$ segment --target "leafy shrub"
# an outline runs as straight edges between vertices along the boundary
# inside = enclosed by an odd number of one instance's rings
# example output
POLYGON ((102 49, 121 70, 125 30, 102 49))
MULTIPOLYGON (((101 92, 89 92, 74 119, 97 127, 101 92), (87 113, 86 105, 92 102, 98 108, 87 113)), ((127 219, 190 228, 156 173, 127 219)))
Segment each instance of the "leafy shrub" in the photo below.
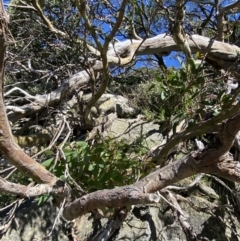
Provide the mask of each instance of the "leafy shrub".
POLYGON ((182 120, 188 121, 188 124, 198 123, 205 119, 207 113, 213 113, 218 114, 226 97, 229 102, 229 96, 225 95, 224 82, 220 77, 214 81, 206 75, 205 68, 191 60, 187 68, 185 65, 180 70, 170 69, 164 73, 154 71, 154 78, 151 78, 151 81, 139 84, 135 89, 135 94, 132 99, 131 102, 134 107, 139 109, 140 112, 145 115, 148 120, 154 120, 160 122, 162 124, 162 130, 168 131, 173 129, 173 132, 182 120), (216 99, 205 98, 210 94, 216 94, 216 99))
MULTIPOLYGON (((105 139, 107 140, 97 142, 97 143, 91 146, 86 141, 78 141, 73 144, 68 144, 64 147, 63 151, 66 158, 65 160, 62 159, 55 162, 53 157, 47 160, 42 164, 59 177, 65 178, 64 172, 68 166, 69 173, 74 180, 82 186, 85 190, 90 191, 98 190, 106 188, 112 188, 116 186, 128 185, 135 181, 143 175, 142 170, 142 165, 138 157, 142 155, 145 150, 137 145, 139 144, 127 144, 122 141, 117 141, 110 139, 105 139)), ((71 183, 71 179, 67 180, 71 183)))

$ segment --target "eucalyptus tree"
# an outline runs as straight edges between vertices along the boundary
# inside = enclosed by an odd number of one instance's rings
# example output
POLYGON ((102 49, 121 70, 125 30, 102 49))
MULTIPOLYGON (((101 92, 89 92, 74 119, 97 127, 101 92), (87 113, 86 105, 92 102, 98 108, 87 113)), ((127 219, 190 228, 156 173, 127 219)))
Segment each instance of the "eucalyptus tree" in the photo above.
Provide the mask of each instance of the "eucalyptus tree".
MULTIPOLYGON (((187 177, 201 173, 212 174, 238 183, 240 179, 239 160, 230 152, 240 128, 240 117, 238 97, 239 91, 236 87, 233 94, 218 87, 230 82, 230 87, 237 84, 239 74, 239 1, 228 4, 223 1, 161 1, 157 0, 89 1, 80 0, 72 1, 44 1, 40 0, 24 1, 13 0, 8 7, 8 15, 4 10, 1 2, 0 67, 1 71, 0 120, 0 150, 4 159, 19 170, 24 175, 32 179, 38 185, 30 186, 11 182, 3 175, 0 179, 0 191, 28 198, 51 193, 63 210, 63 217, 68 220, 72 220, 93 210, 104 207, 117 208, 130 205, 156 203, 163 194, 172 202, 176 201, 167 187, 187 177), (175 92, 175 96, 181 103, 174 102, 173 94, 168 100, 168 104, 163 105, 162 115, 168 130, 165 143, 160 143, 152 155, 147 155, 146 162, 155 165, 154 170, 131 184, 114 188, 87 192, 80 184, 78 196, 72 190, 72 185, 63 180, 51 170, 45 169, 39 161, 46 157, 41 152, 30 158, 21 148, 19 135, 28 136, 28 144, 33 145, 50 142, 46 149, 56 149, 56 160, 67 160, 63 148, 67 141, 74 142, 77 137, 72 133, 76 128, 67 117, 68 107, 79 102, 78 122, 81 130, 91 130, 107 123, 110 117, 96 107, 99 100, 106 92, 110 82, 126 78, 143 69, 158 71, 159 81, 163 81, 166 95, 171 87, 175 92), (214 141, 205 146, 199 144, 184 157, 172 160, 171 151, 182 143, 194 139, 199 143, 198 138, 207 134, 214 134, 214 141), (172 58, 178 58, 182 67, 178 71, 168 67, 172 58), (90 92, 90 98, 84 100, 83 95, 90 92), (174 106, 181 109, 177 113, 174 106), (186 124, 178 128, 182 121, 186 124), (157 192, 163 190, 160 196, 157 192), (190 100, 193 104, 188 106, 190 100)), ((183 222, 192 238, 196 238, 196 234, 183 222)), ((163 101, 166 96, 162 94, 158 101, 163 101)))

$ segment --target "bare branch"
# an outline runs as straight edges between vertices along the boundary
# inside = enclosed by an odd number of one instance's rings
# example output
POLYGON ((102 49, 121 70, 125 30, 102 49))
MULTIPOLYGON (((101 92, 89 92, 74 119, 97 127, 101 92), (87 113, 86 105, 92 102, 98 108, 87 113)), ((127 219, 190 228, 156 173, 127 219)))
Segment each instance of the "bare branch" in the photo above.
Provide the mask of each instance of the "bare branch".
POLYGON ((2 1, 0 1, 0 11, 1 11, 0 15, 2 16, 0 19, 1 24, 0 39, 0 110, 1 108, 0 117, 0 148, 1 152, 8 160, 10 162, 22 172, 28 176, 41 183, 55 184, 57 182, 58 178, 44 168, 43 166, 32 159, 22 151, 22 149, 16 144, 13 136, 11 130, 7 117, 5 109, 3 93, 4 73, 5 62, 6 46, 6 33, 7 27, 4 16, 5 13, 3 7, 2 1))
POLYGON ((172 202, 171 208, 175 211, 177 212, 177 217, 180 224, 183 229, 184 232, 186 236, 186 240, 189 241, 194 241, 192 240, 198 241, 197 236, 188 220, 188 219, 182 210, 176 199, 172 193, 168 191, 166 193, 167 198, 172 202))
POLYGON ((137 187, 131 186, 126 186, 126 187, 111 189, 113 190, 103 190, 94 192, 86 195, 81 198, 77 199, 68 206, 63 210, 63 215, 67 220, 71 220, 88 212, 94 209, 103 207, 107 207, 111 208, 124 206, 127 204, 132 205, 136 204, 140 204, 155 203, 159 201, 158 195, 154 194, 141 193, 137 187))
POLYGON ((186 191, 194 187, 201 179, 204 175, 205 174, 201 174, 197 175, 197 176, 192 183, 187 186, 182 187, 174 186, 169 186, 165 189, 169 190, 173 190, 182 191, 182 190, 186 191))
POLYGON ((22 197, 30 198, 31 197, 35 197, 44 194, 48 194, 53 192, 53 187, 47 184, 40 184, 34 187, 17 184, 7 181, 1 177, 0 178, 0 191, 3 192, 21 196, 22 197))
POLYGON ((217 38, 219 41, 223 41, 224 39, 224 25, 226 25, 226 21, 224 17, 224 15, 228 14, 229 13, 233 14, 234 13, 239 11, 240 9, 240 2, 238 1, 234 2, 236 3, 231 3, 224 7, 220 8, 220 2, 218 3, 217 8, 217 27, 218 31, 217 34, 217 38))
POLYGON ((82 16, 85 22, 87 28, 90 32, 92 35, 97 46, 98 51, 102 52, 102 46, 98 39, 97 33, 96 32, 89 19, 87 15, 87 11, 89 7, 86 2, 85 0, 75 0, 75 3, 77 7, 79 12, 82 16))
MULTIPOLYGON (((161 34, 152 38, 147 38, 144 42, 140 40, 127 40, 123 42, 118 42, 114 45, 114 49, 108 50, 107 55, 108 64, 111 66, 116 65, 121 66, 130 63, 135 55, 162 53, 181 50, 179 46, 174 42, 173 38, 165 34, 161 34)), ((19 114, 14 113, 14 108, 11 107, 12 112, 8 113, 9 120, 14 123, 16 121, 20 118, 37 112, 49 106, 54 106, 61 102, 62 99, 70 95, 78 88, 87 84, 90 79, 90 77, 87 71, 81 71, 68 79, 58 88, 47 94, 37 96, 37 101, 17 108, 19 108, 19 114)), ((239 57, 240 49, 236 46, 212 40, 203 36, 195 35, 191 35, 193 41, 189 39, 189 45, 192 51, 195 52, 207 53, 208 58, 215 61, 224 68, 234 71, 240 75, 240 69, 237 62, 239 57), (195 44, 196 42, 200 49, 195 44)), ((97 60, 92 62, 94 71, 100 71, 103 69, 103 65, 102 61, 97 60)))
POLYGON ((2 234, 6 233, 11 224, 15 217, 15 213, 16 209, 20 206, 20 204, 24 202, 24 199, 18 199, 11 204, 12 208, 11 209, 8 213, 8 217, 4 225, 0 226, 0 234, 2 234))
POLYGON ((66 37, 66 33, 63 32, 55 28, 51 22, 46 18, 39 4, 39 1, 37 0, 32 0, 32 3, 34 7, 43 21, 50 30, 54 33, 63 37, 66 37))
MULTIPOLYGON (((89 101, 85 110, 85 114, 84 116, 86 123, 92 124, 92 118, 93 117, 89 116, 91 109, 102 95, 103 95, 107 87, 109 80, 109 72, 108 67, 109 69, 109 63, 107 53, 109 45, 116 33, 120 26, 122 22, 126 6, 128 1, 127 0, 123 0, 122 4, 118 12, 118 14, 116 22, 113 27, 112 31, 110 33, 106 38, 103 46, 101 49, 102 69, 103 76, 101 84, 97 93, 93 95, 91 100, 89 101)), ((94 37, 96 43, 99 47, 100 49, 100 43, 97 42, 95 38, 97 38, 95 31, 91 25, 90 27, 90 23, 89 21, 86 17, 85 13, 86 12, 82 13, 88 28, 90 30, 94 37)), ((93 123, 94 127, 95 126, 100 123, 93 123)), ((81 7, 80 11, 84 11, 81 7)), ((131 58, 131 60, 129 62, 133 60, 131 58)), ((82 3, 83 5, 83 0, 82 3)), ((135 55, 135 50, 134 53, 135 55)))
POLYGON ((218 175, 228 179, 240 182, 240 168, 233 162, 228 160, 228 152, 235 138, 236 134, 240 128, 240 112, 228 120, 223 125, 218 136, 219 140, 219 144, 217 147, 211 146, 207 149, 201 152, 192 153, 192 154, 180 160, 174 162, 166 166, 151 173, 141 180, 130 186, 121 187, 110 190, 104 190, 91 193, 76 200, 64 209, 63 214, 66 219, 70 220, 82 215, 94 208, 100 208, 104 206, 113 208, 122 206, 128 204, 132 205, 138 203, 151 203, 159 200, 155 195, 148 195, 157 191, 158 191, 171 184, 197 173, 209 173, 218 175))
POLYGON ((167 159, 168 154, 172 148, 176 146, 177 144, 181 142, 189 139, 196 136, 200 135, 204 133, 210 133, 217 126, 223 121, 227 119, 238 110, 239 106, 239 104, 232 106, 217 116, 213 117, 213 118, 186 129, 186 130, 183 131, 178 133, 171 137, 171 138, 166 145, 162 148, 157 156, 152 159, 155 160, 153 161, 158 160, 158 164, 163 165, 164 163, 167 159))
POLYGON ((27 99, 31 99, 35 100, 38 98, 36 97, 31 95, 25 91, 18 87, 15 87, 11 89, 3 95, 5 96, 5 97, 12 93, 13 92, 17 90, 18 91, 22 92, 27 98, 27 99))

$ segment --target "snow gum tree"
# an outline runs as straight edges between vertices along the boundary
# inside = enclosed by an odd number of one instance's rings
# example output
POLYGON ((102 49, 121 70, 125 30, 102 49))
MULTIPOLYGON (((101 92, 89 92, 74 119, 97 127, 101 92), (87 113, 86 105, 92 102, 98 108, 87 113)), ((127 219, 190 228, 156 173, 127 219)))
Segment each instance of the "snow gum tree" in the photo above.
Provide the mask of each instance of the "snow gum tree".
MULTIPOLYGON (((65 1, 32 0, 28 1, 12 0, 9 5, 6 12, 1 1, 0 36, 0 139, 1 164, 0 187, 1 193, 13 194, 22 198, 39 197, 45 194, 50 194, 61 208, 63 217, 68 221, 90 212, 107 208, 115 209, 115 217, 124 219, 131 205, 156 203, 164 196, 176 209, 178 204, 173 192, 175 183, 197 174, 197 181, 205 174, 210 174, 236 183, 240 182, 239 148, 240 110, 238 80, 240 75, 239 60, 239 16, 240 2, 191 0, 193 1, 114 0, 92 1, 77 0, 65 1), (135 83, 144 81, 152 86, 138 97, 137 103, 146 104, 144 108, 128 107, 130 116, 148 118, 145 114, 154 112, 150 119, 160 121, 165 138, 158 146, 139 155, 138 162, 132 155, 124 156, 120 148, 131 148, 100 138, 102 133, 119 115, 116 107, 106 108, 117 95, 113 86, 123 87, 131 80, 135 83), (22 177, 26 177, 22 183, 10 178, 13 172, 20 172, 22 177), (176 155, 172 153, 184 148, 186 154, 176 155), (133 172, 138 169, 138 179, 133 172), (112 90, 112 96, 107 95, 112 90)), ((182 221, 184 229, 194 240, 195 236, 187 222, 182 221)), ((184 214, 178 209, 180 221, 184 219, 184 214)))

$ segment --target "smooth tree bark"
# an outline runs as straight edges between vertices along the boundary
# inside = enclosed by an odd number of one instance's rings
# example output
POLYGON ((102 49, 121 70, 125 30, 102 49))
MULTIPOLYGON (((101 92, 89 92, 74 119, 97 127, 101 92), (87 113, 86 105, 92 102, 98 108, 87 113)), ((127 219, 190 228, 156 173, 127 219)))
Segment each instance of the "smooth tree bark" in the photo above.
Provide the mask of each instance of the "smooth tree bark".
POLYGON ((1 153, 5 156, 8 161, 16 167, 24 174, 31 178, 35 181, 39 183, 46 183, 50 185, 54 185, 59 179, 51 173, 45 169, 42 165, 31 158, 26 154, 23 151, 16 143, 13 137, 11 130, 6 113, 6 109, 5 109, 3 88, 4 84, 4 69, 5 65, 7 40, 8 28, 6 18, 6 13, 4 9, 2 1, 0 1, 0 17, 1 15, 0 24, 0 149, 1 153))
MULTIPOLYGON (((8 119, 13 123, 21 118, 32 114, 51 106, 57 106, 65 98, 73 93, 75 89, 88 83, 91 77, 88 71, 82 71, 70 77, 57 89, 47 94, 34 96, 26 95, 30 103, 20 106, 5 106, 3 93, 4 71, 6 48, 6 37, 8 30, 4 9, 1 0, 0 36, 0 151, 7 159, 25 175, 42 185, 32 187, 28 187, 18 184, 11 183, 2 178, 0 180, 0 191, 16 194, 25 197, 32 197, 47 193, 51 193, 61 201, 67 197, 71 197, 66 203, 63 213, 64 219, 71 220, 95 209, 103 207, 115 208, 135 204, 144 204, 158 202, 160 197, 156 192, 189 176, 199 173, 213 174, 233 181, 240 182, 240 165, 229 155, 229 151, 240 128, 240 120, 239 103, 232 103, 230 107, 218 116, 201 123, 198 127, 199 131, 190 128, 179 133, 170 140, 155 159, 160 165, 165 161, 170 149, 180 142, 202 133, 210 132, 214 125, 218 130, 216 137, 217 143, 202 150, 193 152, 184 158, 156 170, 134 184, 109 190, 101 190, 87 194, 76 200, 72 200, 71 191, 69 187, 41 165, 30 157, 16 144, 12 134, 8 119), (10 112, 7 119, 6 108, 10 112)), ((89 47, 96 56, 101 56, 103 60, 93 60, 92 69, 97 72, 103 71, 106 84, 108 81, 108 66, 123 66, 129 63, 138 55, 144 55, 183 50, 170 35, 164 34, 142 40, 129 40, 118 42, 111 47, 109 43, 114 36, 114 32, 121 22, 124 11, 119 14, 120 22, 117 22, 102 49, 95 35, 94 29, 89 23, 88 27, 99 46, 100 50, 89 47)), ((187 41, 192 52, 199 52, 205 54, 208 60, 215 62, 223 68, 238 76, 239 70, 238 62, 240 49, 236 46, 214 40, 198 35, 192 35, 187 41)), ((41 16, 44 22, 55 34, 63 36, 62 32, 57 31, 45 17, 37 1, 33 1, 33 5, 41 16)), ((79 11, 87 24, 88 19, 83 7, 85 1, 80 1, 79 11)), ((127 1, 123 1, 122 9, 124 9, 127 1)))
MULTIPOLYGON (((88 212, 95 208, 107 207, 114 208, 128 204, 128 205, 154 203, 159 201, 159 197, 156 192, 178 181, 198 173, 206 173, 219 176, 231 181, 240 182, 240 166, 238 162, 233 160, 233 159, 229 154, 229 150, 234 142, 235 136, 240 129, 240 112, 229 118, 227 121, 222 123, 222 126, 218 134, 218 146, 211 146, 207 149, 202 151, 197 151, 178 161, 172 163, 151 173, 141 180, 132 185, 111 190, 103 190, 91 193, 76 200, 63 210, 63 215, 67 220, 71 220, 88 212)), ((240 106, 238 103, 238 109, 240 106)))
MULTIPOLYGON (((111 66, 123 66, 133 60, 136 55, 148 55, 156 53, 163 53, 174 51, 181 51, 181 49, 175 42, 172 37, 165 34, 161 34, 145 40, 128 40, 121 42, 117 42, 113 47, 108 50, 107 55, 108 64, 111 66)), ((31 115, 52 106, 53 107, 58 105, 68 96, 72 95, 76 89, 87 84, 90 80, 90 76, 88 72, 84 70, 72 76, 68 79, 58 88, 47 94, 34 96, 35 97, 29 97, 30 103, 22 106, 6 106, 8 113, 8 117, 11 122, 14 123, 22 117, 31 115)), ((198 35, 192 35, 189 41, 189 45, 193 53, 198 52, 205 54, 207 54, 207 58, 214 61, 224 69, 231 71, 236 75, 240 75, 239 65, 238 60, 240 51, 239 47, 198 35)), ((101 71, 103 68, 103 63, 97 59, 92 67, 96 71, 101 71)))

